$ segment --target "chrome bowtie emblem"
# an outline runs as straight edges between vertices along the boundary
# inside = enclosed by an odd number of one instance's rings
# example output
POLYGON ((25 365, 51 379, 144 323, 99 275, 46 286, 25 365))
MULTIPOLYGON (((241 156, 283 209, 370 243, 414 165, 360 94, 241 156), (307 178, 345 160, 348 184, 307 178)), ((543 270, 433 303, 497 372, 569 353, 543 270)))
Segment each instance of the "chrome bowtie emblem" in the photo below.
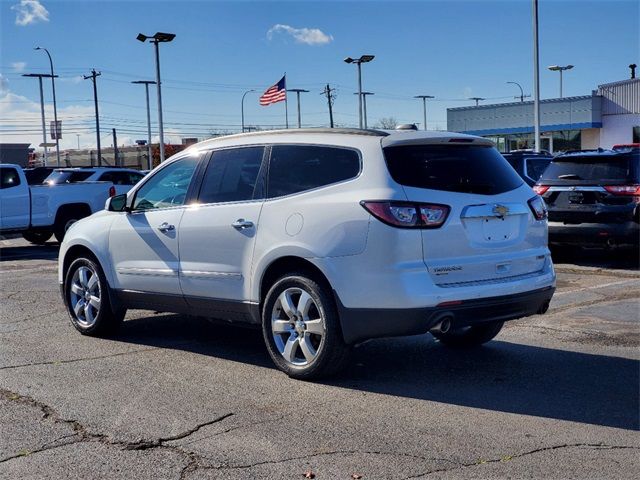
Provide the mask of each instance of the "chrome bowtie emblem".
POLYGON ((493 208, 493 213, 500 217, 504 217, 509 211, 509 208, 506 206, 498 204, 495 204, 493 208))

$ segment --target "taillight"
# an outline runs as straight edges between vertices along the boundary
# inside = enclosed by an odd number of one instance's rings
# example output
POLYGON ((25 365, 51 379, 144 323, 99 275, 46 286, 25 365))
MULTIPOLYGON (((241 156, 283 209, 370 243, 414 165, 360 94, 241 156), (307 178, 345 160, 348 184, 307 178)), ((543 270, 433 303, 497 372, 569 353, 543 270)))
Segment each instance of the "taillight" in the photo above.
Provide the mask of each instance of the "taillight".
POLYGON ((361 204, 365 209, 375 217, 384 223, 393 226, 403 228, 439 228, 446 220, 450 211, 450 207, 446 205, 425 203, 404 202, 394 201, 362 201, 361 204))
POLYGON ((112 185, 109 189, 109 197, 112 197, 116 195, 116 191, 115 186, 112 185))
POLYGON ((545 185, 534 185, 533 187, 533 191, 539 195, 542 195, 549 190, 549 186, 545 185))
POLYGON ((605 190, 615 195, 628 196, 635 196, 640 195, 640 185, 617 185, 613 186, 604 186, 605 190))
POLYGON ((536 220, 542 220, 547 218, 548 214, 545 202, 540 196, 536 196, 528 200, 528 203, 533 214, 536 220))

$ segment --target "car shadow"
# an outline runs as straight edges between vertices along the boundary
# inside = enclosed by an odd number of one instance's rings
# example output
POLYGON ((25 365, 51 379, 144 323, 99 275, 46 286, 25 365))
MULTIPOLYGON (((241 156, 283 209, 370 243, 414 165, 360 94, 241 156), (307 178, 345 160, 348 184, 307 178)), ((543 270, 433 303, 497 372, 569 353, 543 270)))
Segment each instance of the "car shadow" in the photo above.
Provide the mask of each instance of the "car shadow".
MULTIPOLYGON (((356 348, 351 362, 344 374, 320 383, 343 388, 469 407, 633 430, 639 430, 640 362, 630 359, 526 345, 497 340, 471 351, 452 350, 442 346, 429 335, 371 341, 356 348)), ((166 314, 127 320, 115 341, 187 351, 203 355, 270 368, 274 367, 265 349, 260 331, 229 325, 214 325, 202 318, 166 314)))
POLYGON ((44 245, 36 245, 6 246, 0 248, 0 262, 23 260, 55 260, 58 258, 59 248, 59 243, 51 241, 53 242, 48 242, 44 245))
POLYGON ((595 248, 580 248, 558 247, 550 246, 552 257, 554 264, 570 264, 580 266, 624 270, 640 270, 640 252, 638 249, 626 248, 615 249, 595 248))

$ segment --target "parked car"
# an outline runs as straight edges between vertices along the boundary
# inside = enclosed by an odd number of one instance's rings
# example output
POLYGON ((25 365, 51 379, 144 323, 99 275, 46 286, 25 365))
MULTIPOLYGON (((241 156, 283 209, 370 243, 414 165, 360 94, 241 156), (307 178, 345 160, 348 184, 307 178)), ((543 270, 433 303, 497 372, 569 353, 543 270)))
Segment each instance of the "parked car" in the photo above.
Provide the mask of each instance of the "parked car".
POLYGON ((605 246, 638 246, 640 237, 640 152, 636 150, 613 151, 599 150, 597 151, 574 152, 557 156, 546 170, 534 189, 546 202, 549 213, 549 242, 556 245, 605 246))
POLYGON ((43 182, 51 185, 55 184, 85 182, 95 181, 110 182, 115 186, 116 194, 122 194, 127 192, 130 188, 141 180, 145 175, 138 170, 115 167, 80 167, 76 168, 65 168, 55 169, 43 182))
POLYGON ((631 150, 640 151, 640 143, 631 143, 629 144, 618 144, 613 146, 612 150, 617 151, 627 151, 631 150))
POLYGON ((30 185, 37 185, 42 184, 45 179, 49 176, 54 169, 54 167, 36 167, 34 168, 25 168, 24 171, 27 183, 30 185))
POLYGON ((551 154, 543 152, 538 153, 532 150, 518 150, 508 153, 504 153, 503 156, 529 186, 534 186, 542 174, 554 157, 551 154))
POLYGON ((86 335, 109 335, 120 325, 127 309, 138 308, 202 315, 232 322, 244 322, 261 328, 269 354, 278 368, 295 378, 310 378, 335 372, 344 366, 352 345, 378 337, 432 333, 445 345, 464 348, 482 344, 497 336, 505 321, 546 312, 555 288, 555 275, 547 243, 546 211, 542 200, 527 187, 487 139, 451 133, 333 129, 300 129, 220 137, 195 145, 159 166, 127 194, 110 198, 105 211, 72 225, 60 248, 59 277, 63 299, 75 329, 86 335))
POLYGON ((24 171, 20 166, 11 164, 0 164, 0 233, 21 233, 26 240, 38 244, 44 244, 53 234, 58 241, 62 241, 66 231, 74 222, 104 208, 105 202, 109 195, 116 195, 116 189, 111 182, 98 182, 52 185, 28 185, 24 171))

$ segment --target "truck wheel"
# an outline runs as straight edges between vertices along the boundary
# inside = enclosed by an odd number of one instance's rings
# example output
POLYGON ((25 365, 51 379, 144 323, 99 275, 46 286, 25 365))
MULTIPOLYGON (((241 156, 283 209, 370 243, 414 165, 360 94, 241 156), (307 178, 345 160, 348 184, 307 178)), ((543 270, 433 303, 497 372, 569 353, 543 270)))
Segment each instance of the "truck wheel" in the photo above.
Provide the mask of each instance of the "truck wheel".
POLYGON ((29 242, 38 245, 43 245, 49 240, 52 235, 52 231, 38 230, 31 230, 22 233, 22 237, 29 242))
POLYGON ((61 244, 67 231, 71 226, 71 225, 79 220, 85 216, 78 213, 70 212, 62 215, 57 220, 54 226, 54 233, 56 240, 61 244))
POLYGON ((124 309, 116 311, 112 308, 109 296, 109 289, 104 273, 96 261, 92 258, 85 257, 74 260, 66 274, 64 284, 64 302, 73 325, 82 335, 97 336, 107 336, 114 333, 120 326, 126 313, 124 309))
POLYGON ((284 276, 275 282, 266 295, 262 315, 263 336, 270 356, 278 368, 293 378, 308 379, 331 375, 344 367, 349 359, 350 347, 344 343, 337 310, 329 288, 303 272, 295 272, 284 276))
POLYGON ((449 347, 456 348, 472 348, 488 342, 497 336, 505 322, 488 322, 480 324, 451 330, 445 333, 437 332, 431 332, 433 336, 439 340, 443 344, 449 347))

